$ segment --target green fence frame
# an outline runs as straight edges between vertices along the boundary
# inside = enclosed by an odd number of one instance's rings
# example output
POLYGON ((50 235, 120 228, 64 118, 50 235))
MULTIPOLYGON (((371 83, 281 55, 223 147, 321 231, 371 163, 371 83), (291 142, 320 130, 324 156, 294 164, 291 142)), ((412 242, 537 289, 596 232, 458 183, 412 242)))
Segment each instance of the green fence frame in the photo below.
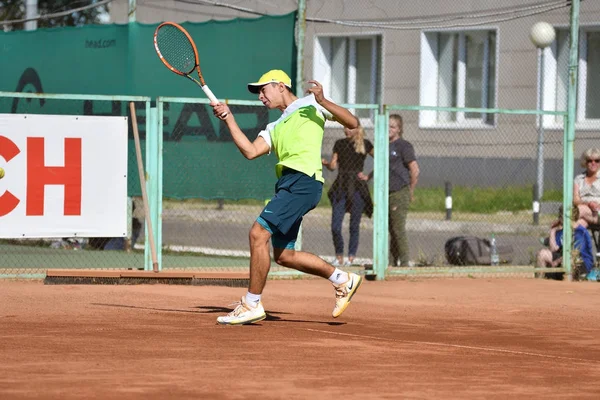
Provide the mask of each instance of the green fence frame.
MULTIPOLYGON (((147 137, 146 144, 146 158, 145 162, 146 176, 146 184, 148 195, 150 212, 152 220, 153 226, 161 227, 159 214, 158 212, 162 197, 161 192, 162 188, 160 184, 161 181, 158 166, 161 165, 160 153, 156 141, 152 139, 157 137, 156 132, 157 125, 155 109, 151 107, 151 98, 143 96, 99 95, 65 94, 36 93, 22 92, 4 92, 0 91, 0 98, 50 99, 57 100, 86 100, 136 102, 144 102, 147 116, 145 124, 145 128, 147 137)), ((152 271, 152 261, 149 246, 145 246, 145 255, 144 270, 152 271)), ((145 234, 145 243, 149 243, 149 231, 146 225, 145 234)), ((160 231, 155 229, 158 236, 160 231)), ((20 275, 19 277, 28 277, 20 275)))
MULTIPOLYGON (((515 273, 534 272, 543 270, 535 267, 511 266, 492 267, 488 266, 466 268, 462 267, 405 268, 399 268, 388 272, 388 238, 387 221, 381 221, 382 216, 378 214, 379 228, 374 236, 374 251, 379 250, 382 254, 374 254, 374 269, 377 279, 384 279, 386 275, 399 275, 403 276, 412 275, 431 274, 434 268, 436 274, 452 274, 467 270, 471 273, 483 273, 487 274, 502 273, 515 273), (384 224, 387 229, 382 229, 384 224)), ((430 111, 476 113, 486 113, 524 115, 547 115, 560 116, 564 118, 564 144, 568 143, 568 111, 551 111, 516 109, 500 109, 443 107, 429 106, 394 105, 384 105, 384 121, 379 121, 379 129, 386 129, 379 136, 387 135, 387 125, 389 121, 390 111, 430 111)), ((378 142, 375 146, 375 156, 380 158, 380 163, 376 164, 377 171, 389 171, 389 143, 385 143, 378 142)), ((570 274, 571 268, 571 247, 563 246, 563 268, 544 269, 545 272, 558 271, 570 274)), ((564 173, 564 179, 572 181, 574 156, 572 151, 565 152, 563 161, 564 173)), ((387 176, 385 182, 375 178, 375 196, 388 193, 387 176)), ((572 204, 572 191, 565 186, 563 190, 563 205, 572 204)), ((570 220, 571 207, 564 206, 565 214, 565 220, 570 220)), ((572 235, 570 224, 565 224, 565 236, 572 235)), ((387 203, 387 199, 379 199, 382 203, 387 203)))

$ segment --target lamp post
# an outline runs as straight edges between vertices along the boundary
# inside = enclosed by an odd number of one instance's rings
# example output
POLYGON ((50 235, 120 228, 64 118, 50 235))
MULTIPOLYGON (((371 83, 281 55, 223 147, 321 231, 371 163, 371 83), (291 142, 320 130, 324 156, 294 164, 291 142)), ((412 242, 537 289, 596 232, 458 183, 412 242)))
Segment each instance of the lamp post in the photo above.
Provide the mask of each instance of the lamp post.
POLYGON ((136 0, 129 0, 128 3, 128 21, 129 23, 136 22, 136 12, 137 4, 136 0))
MULTIPOLYGON (((543 99, 544 93, 544 58, 545 48, 549 46, 555 39, 556 35, 555 29, 549 24, 545 22, 538 22, 531 27, 530 36, 532 43, 536 46, 539 56, 539 61, 538 68, 539 72, 538 79, 538 91, 537 110, 542 111, 544 107, 543 99)), ((534 217, 534 223, 538 224, 539 220, 540 200, 543 195, 544 169, 544 137, 543 114, 539 113, 537 117, 538 121, 537 165, 536 182, 533 207, 534 217)))
MULTIPOLYGON (((26 5, 26 19, 36 18, 38 15, 38 0, 26 0, 25 7, 26 5)), ((37 29, 37 20, 30 20, 26 21, 24 27, 26 31, 31 31, 37 29)))

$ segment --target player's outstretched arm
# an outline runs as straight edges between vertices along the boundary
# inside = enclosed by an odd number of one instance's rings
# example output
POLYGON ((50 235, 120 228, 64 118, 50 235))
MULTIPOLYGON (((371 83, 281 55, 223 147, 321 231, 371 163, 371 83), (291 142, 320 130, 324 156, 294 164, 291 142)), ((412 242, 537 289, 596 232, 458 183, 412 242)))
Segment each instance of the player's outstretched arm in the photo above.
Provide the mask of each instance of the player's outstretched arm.
POLYGON ((221 120, 224 121, 229 130, 234 142, 244 157, 250 160, 261 156, 268 153, 270 149, 268 144, 262 137, 258 137, 254 142, 251 142, 239 127, 235 119, 228 106, 222 103, 211 103, 214 115, 221 120))
POLYGON ((358 119, 347 109, 338 105, 332 101, 325 98, 322 85, 317 80, 311 80, 307 82, 314 85, 307 90, 307 93, 312 93, 314 96, 316 101, 323 107, 330 112, 337 121, 349 129, 354 129, 358 127, 359 123, 358 119))

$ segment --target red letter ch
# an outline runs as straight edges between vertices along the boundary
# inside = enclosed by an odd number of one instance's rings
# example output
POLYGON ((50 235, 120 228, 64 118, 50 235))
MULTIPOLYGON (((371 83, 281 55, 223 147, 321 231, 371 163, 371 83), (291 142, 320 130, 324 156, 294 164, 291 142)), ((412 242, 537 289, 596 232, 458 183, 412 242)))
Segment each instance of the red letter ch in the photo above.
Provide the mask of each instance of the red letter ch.
POLYGON ((50 166, 45 166, 44 145, 44 138, 27 138, 27 189, 26 216, 39 216, 44 214, 44 193, 46 185, 64 185, 64 215, 81 215, 82 150, 81 138, 64 138, 64 152, 65 156, 64 167, 50 166))

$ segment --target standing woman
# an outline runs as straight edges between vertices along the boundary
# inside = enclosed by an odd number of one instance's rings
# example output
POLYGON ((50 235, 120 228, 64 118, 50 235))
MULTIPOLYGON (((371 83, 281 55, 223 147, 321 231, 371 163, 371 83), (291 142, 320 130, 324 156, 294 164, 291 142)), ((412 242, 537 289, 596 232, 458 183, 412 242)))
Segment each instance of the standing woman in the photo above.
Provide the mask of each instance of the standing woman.
POLYGON ((362 172, 367 154, 373 156, 373 145, 369 140, 364 138, 365 134, 363 127, 359 125, 356 129, 343 128, 346 138, 337 140, 334 145, 333 152, 330 162, 323 158, 322 163, 330 172, 339 167, 338 174, 328 193, 328 197, 332 205, 332 213, 331 228, 336 258, 332 265, 337 266, 344 265, 348 266, 352 264, 358 250, 360 225, 361 217, 363 213, 370 218, 374 209, 367 182, 370 178, 362 172), (345 212, 350 212, 350 231, 348 251, 348 260, 344 264, 344 241, 342 233, 342 225, 345 212))
POLYGON ((410 266, 408 241, 406 233, 406 227, 407 215, 410 204, 414 199, 414 190, 418 182, 420 171, 413 145, 403 138, 403 117, 398 114, 391 114, 389 118, 389 215, 391 266, 410 266))
POLYGON ((600 181, 597 175, 600 169, 600 149, 596 148, 589 148, 581 154, 581 166, 586 170, 574 178, 574 184, 573 203, 578 206, 580 217, 579 223, 587 228, 590 224, 598 224, 598 212, 600 209, 600 181))

